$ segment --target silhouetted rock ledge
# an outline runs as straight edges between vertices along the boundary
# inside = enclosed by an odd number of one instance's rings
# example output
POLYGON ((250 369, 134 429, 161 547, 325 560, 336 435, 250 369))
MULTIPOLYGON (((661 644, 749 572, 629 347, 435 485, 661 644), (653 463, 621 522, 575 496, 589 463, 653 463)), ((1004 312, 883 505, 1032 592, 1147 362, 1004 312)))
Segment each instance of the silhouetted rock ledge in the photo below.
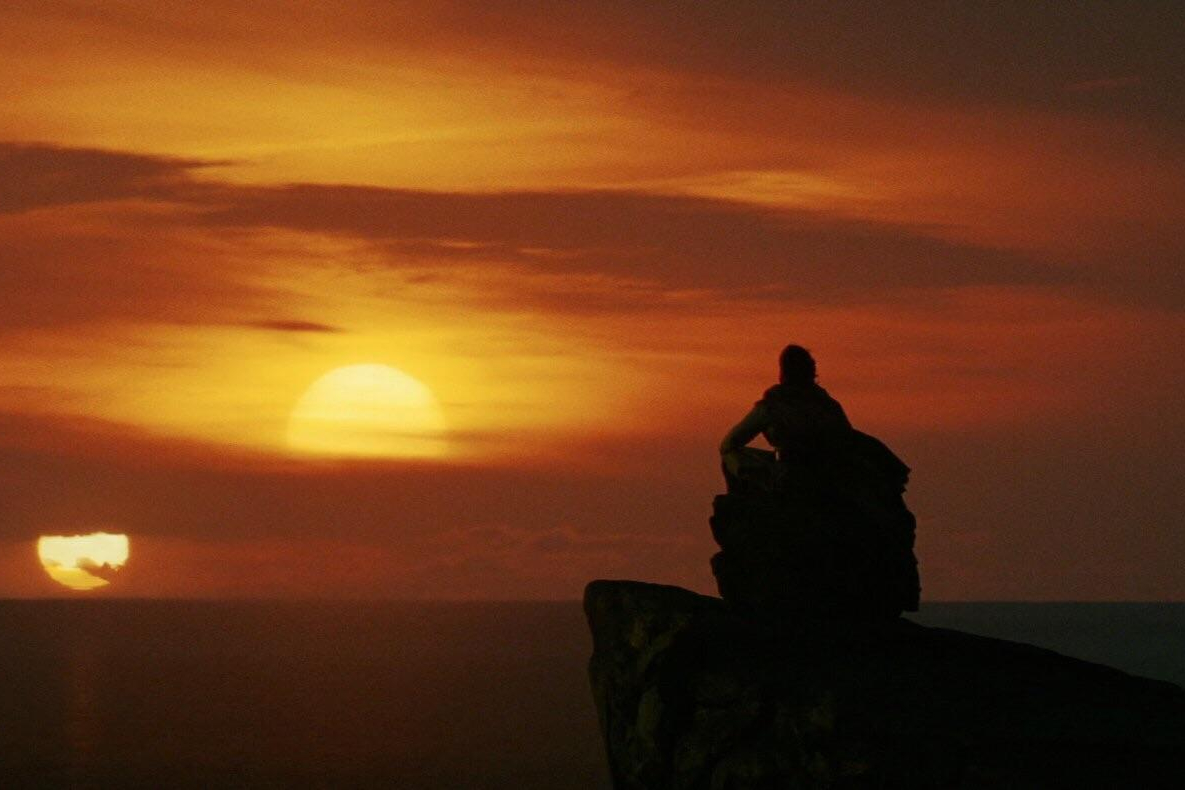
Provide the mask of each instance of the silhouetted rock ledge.
POLYGON ((723 601, 678 588, 630 581, 594 581, 586 587, 584 605, 595 644, 589 672, 615 787, 719 790, 749 788, 934 788, 1185 787, 1185 691, 1170 683, 1141 678, 1028 645, 921 626, 906 620, 764 619, 740 614, 723 601))

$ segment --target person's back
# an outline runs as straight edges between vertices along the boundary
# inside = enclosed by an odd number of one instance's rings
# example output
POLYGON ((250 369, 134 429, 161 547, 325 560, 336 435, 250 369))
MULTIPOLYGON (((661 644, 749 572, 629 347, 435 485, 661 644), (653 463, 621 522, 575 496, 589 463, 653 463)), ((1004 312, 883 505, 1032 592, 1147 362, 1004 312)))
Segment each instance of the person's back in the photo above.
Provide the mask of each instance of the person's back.
POLYGON ((784 383, 768 388, 760 402, 768 413, 768 422, 763 432, 766 439, 778 452, 780 456, 819 451, 844 440, 851 431, 851 425, 841 405, 815 382, 803 383, 784 383))
MULTIPOLYGON (((774 447, 779 461, 826 465, 826 457, 846 444, 853 430, 841 405, 816 383, 816 365, 809 352, 800 346, 790 345, 779 356, 779 383, 769 388, 749 412, 724 438, 720 446, 727 481, 739 484, 745 475, 741 467, 748 467, 759 478, 785 477, 784 473, 761 468, 767 463, 761 451, 745 446, 760 434, 774 447)), ((769 484, 763 480, 759 488, 769 484)))

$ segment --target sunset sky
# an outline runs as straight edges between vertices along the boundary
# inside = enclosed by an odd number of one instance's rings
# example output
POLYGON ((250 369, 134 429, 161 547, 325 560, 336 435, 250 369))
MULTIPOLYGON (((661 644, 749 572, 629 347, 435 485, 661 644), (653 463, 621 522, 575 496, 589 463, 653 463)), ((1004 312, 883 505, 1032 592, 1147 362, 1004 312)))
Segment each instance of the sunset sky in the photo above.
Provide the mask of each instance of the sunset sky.
POLYGON ((710 501, 722 489, 716 443, 774 379, 777 352, 790 341, 813 349, 822 382, 860 428, 887 441, 914 469, 907 499, 916 514, 924 599, 1185 600, 1185 355, 1185 15, 1175 3, 1011 3, 557 2, 201 2, 15 0, 0 5, 0 596, 93 595, 575 599, 592 577, 631 577, 712 591, 710 501), (316 455, 292 440, 294 410, 318 378, 350 365, 392 366, 435 428, 431 446, 351 457, 316 455), (75 594, 53 583, 36 558, 38 537, 100 531, 129 535, 130 559, 109 587, 75 594))

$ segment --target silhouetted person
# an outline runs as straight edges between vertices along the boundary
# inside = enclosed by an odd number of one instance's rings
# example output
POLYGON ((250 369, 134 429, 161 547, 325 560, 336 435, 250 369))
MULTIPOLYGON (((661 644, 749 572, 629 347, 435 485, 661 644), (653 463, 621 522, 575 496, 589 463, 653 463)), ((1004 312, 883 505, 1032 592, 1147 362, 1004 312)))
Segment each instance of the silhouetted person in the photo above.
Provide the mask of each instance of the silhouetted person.
POLYGON ((901 494, 910 469, 879 440, 852 428, 842 406, 817 383, 816 362, 806 348, 790 344, 781 353, 779 359, 779 383, 769 388, 743 419, 729 431, 720 444, 726 478, 730 485, 766 487, 793 483, 786 475, 806 475, 821 483, 838 475, 856 474, 862 482, 901 494), (745 446, 760 434, 776 449, 773 454, 745 446), (780 469, 768 468, 775 458, 780 469), (777 482, 762 478, 777 475, 777 482))
POLYGON ((816 363, 807 349, 797 345, 788 345, 779 356, 779 383, 769 388, 743 419, 727 433, 720 446, 727 478, 733 484, 744 476, 747 460, 754 469, 772 459, 745 446, 761 433, 775 449, 777 460, 785 462, 793 461, 808 464, 812 461, 822 462, 826 455, 849 440, 852 428, 842 406, 817 383, 816 363))
POLYGON ((842 406, 817 383, 816 363, 805 347, 790 344, 779 355, 779 380, 727 434, 719 445, 730 496, 779 502, 795 523, 821 523, 830 540, 843 547, 839 553, 884 580, 872 586, 889 596, 899 608, 916 609, 918 590, 916 563, 912 553, 915 522, 902 497, 910 469, 880 440, 853 428, 842 406), (762 434, 775 451, 760 450, 746 445, 762 434))

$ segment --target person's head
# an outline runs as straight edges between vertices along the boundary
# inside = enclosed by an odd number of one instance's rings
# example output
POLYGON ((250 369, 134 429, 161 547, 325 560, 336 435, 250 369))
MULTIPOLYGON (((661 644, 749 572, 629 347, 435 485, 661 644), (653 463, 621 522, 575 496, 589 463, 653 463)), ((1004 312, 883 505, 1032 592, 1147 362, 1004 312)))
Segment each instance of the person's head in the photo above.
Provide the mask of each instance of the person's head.
POLYGON ((779 357, 780 383, 794 385, 812 384, 816 378, 816 364, 809 351, 804 347, 797 345, 789 345, 784 348, 779 357))

